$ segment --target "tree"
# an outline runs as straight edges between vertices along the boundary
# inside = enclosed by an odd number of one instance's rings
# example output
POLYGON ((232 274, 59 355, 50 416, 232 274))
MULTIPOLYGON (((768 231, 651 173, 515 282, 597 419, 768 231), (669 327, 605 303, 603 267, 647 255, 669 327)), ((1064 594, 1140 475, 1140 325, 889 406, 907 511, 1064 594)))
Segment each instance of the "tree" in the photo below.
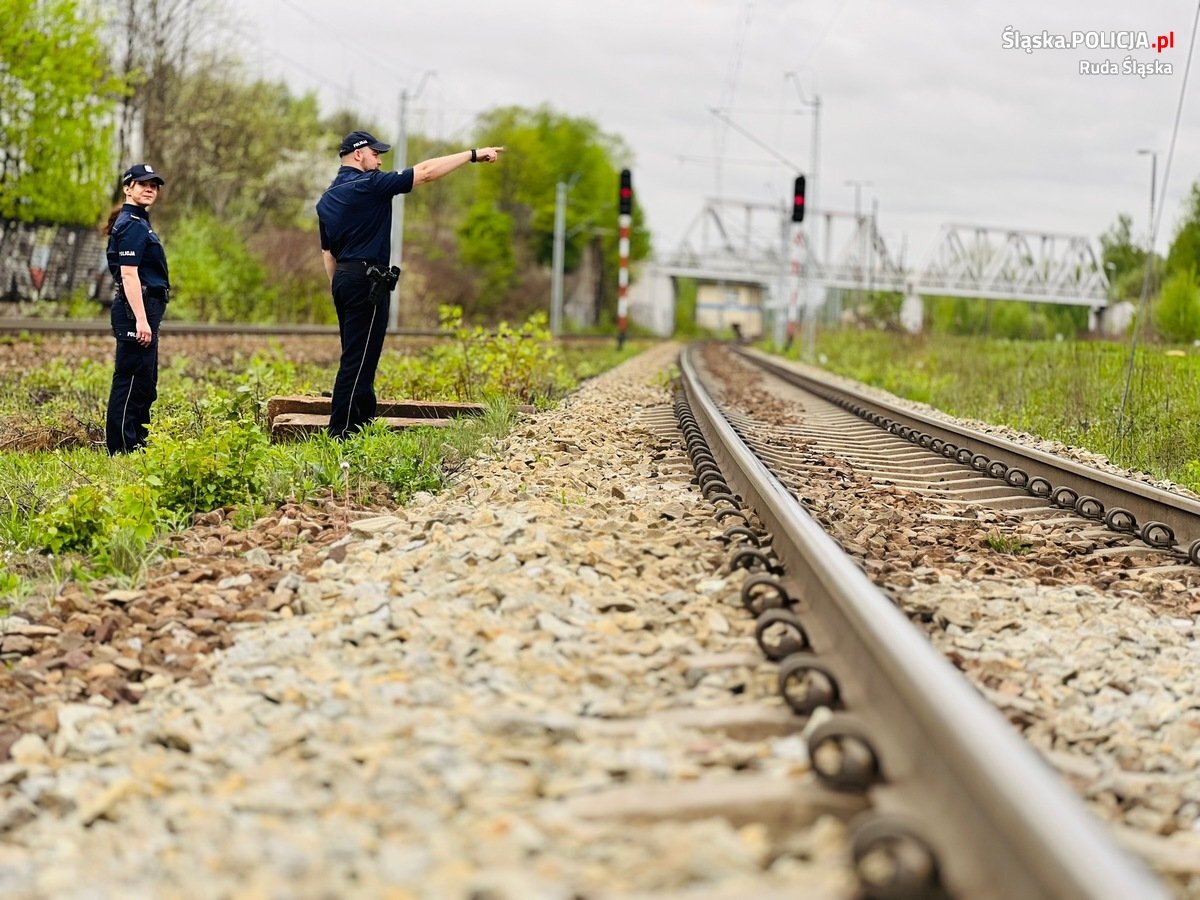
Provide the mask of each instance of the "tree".
POLYGON ((107 188, 116 181, 110 121, 116 100, 124 91, 123 81, 110 73, 100 38, 101 21, 79 0, 0 0, 0 107, 0 218, 92 226, 99 218, 107 188))
POLYGON ((162 224, 186 215, 210 213, 235 224, 316 227, 310 206, 333 172, 327 165, 343 132, 337 129, 346 112, 336 113, 331 128, 321 123, 315 94, 293 97, 284 85, 251 80, 234 52, 234 11, 225 0, 115 0, 110 20, 115 65, 134 87, 120 109, 120 148, 125 162, 148 160, 165 173, 169 183, 158 208, 162 224))
POLYGON ((472 206, 458 232, 461 247, 460 254, 462 261, 479 269, 484 273, 484 281, 476 305, 476 312, 495 313, 502 298, 513 285, 516 269, 516 259, 513 243, 513 220, 511 216, 489 205, 478 203, 472 206))
POLYGON ((221 44, 219 34, 230 18, 222 0, 112 0, 108 22, 115 70, 132 88, 120 104, 118 123, 118 152, 124 162, 135 162, 141 159, 162 160, 161 143, 168 134, 175 114, 173 93, 177 77, 195 69, 193 63, 202 53, 221 44))
POLYGON ((1174 275, 1189 269, 1200 270, 1200 183, 1193 182, 1185 208, 1185 214, 1170 248, 1167 259, 1167 272, 1174 275))
MULTIPOLYGON (((602 251, 603 269, 601 283, 608 287, 602 299, 606 308, 615 309, 617 257, 616 211, 619 169, 630 162, 633 155, 618 137, 605 133, 591 120, 561 115, 546 107, 535 109, 508 107, 493 110, 480 117, 476 138, 479 145, 502 145, 508 148, 500 166, 490 170, 472 187, 477 204, 494 207, 509 218, 518 267, 549 266, 552 256, 555 192, 558 181, 571 183, 566 213, 565 270, 574 271, 590 247, 602 251)), ((646 257, 650 249, 641 208, 635 202, 630 254, 632 261, 646 257)), ((471 245, 486 236, 488 229, 459 229, 459 251, 462 258, 487 258, 489 250, 471 245)), ((483 266, 485 280, 495 281, 495 275, 487 265, 483 266)), ((507 260, 497 260, 492 266, 507 266, 507 260)))
POLYGON ((262 262, 250 253, 240 236, 209 213, 198 214, 178 220, 171 236, 170 247, 173 290, 178 296, 172 299, 173 315, 204 322, 268 322, 277 315, 272 291, 266 282, 266 273, 262 262))
POLYGON ((1200 338, 1200 285, 1197 281, 1197 270, 1194 264, 1170 274, 1164 285, 1159 298, 1154 307, 1154 321, 1161 334, 1169 340, 1180 342, 1189 342, 1200 338))
POLYGON ((173 216, 207 211, 226 221, 255 227, 266 223, 315 227, 312 204, 335 170, 332 148, 338 140, 321 125, 315 96, 292 97, 284 85, 244 80, 238 67, 228 65, 202 67, 193 73, 172 75, 170 127, 154 137, 158 150, 154 162, 168 178, 167 196, 173 216))
POLYGON ((1144 278, 1146 254, 1145 248, 1137 246, 1133 241, 1131 215, 1121 212, 1116 223, 1100 237, 1102 252, 1102 262, 1110 282, 1112 295, 1120 299, 1135 299, 1140 297, 1144 278))

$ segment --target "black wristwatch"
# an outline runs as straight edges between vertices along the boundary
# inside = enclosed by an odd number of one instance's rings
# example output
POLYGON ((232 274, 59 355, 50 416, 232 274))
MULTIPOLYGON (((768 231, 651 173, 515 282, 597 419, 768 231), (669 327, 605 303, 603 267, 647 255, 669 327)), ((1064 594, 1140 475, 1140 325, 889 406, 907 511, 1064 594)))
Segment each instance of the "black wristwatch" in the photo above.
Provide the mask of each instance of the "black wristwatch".
POLYGON ((471 155, 470 162, 474 163, 478 162, 477 153, 476 149, 474 147, 471 151, 471 155))

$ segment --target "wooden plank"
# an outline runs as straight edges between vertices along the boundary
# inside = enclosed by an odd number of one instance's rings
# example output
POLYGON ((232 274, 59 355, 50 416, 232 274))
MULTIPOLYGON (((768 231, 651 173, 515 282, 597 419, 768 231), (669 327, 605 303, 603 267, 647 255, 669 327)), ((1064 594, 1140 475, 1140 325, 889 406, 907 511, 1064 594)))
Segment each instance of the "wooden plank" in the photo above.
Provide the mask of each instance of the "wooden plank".
MULTIPOLYGON (((484 404, 446 401, 392 401, 380 400, 377 404, 377 416, 384 417, 439 419, 482 415, 485 410, 484 404)), ((278 396, 268 399, 267 412, 268 421, 273 423, 277 416, 284 414, 304 414, 329 416, 331 411, 331 398, 321 396, 278 396)))
MULTIPOLYGON (((297 440, 325 430, 328 425, 329 417, 328 413, 323 415, 304 413, 280 413, 271 423, 270 433, 272 442, 281 442, 297 440)), ((377 420, 382 422, 391 430, 401 430, 417 427, 446 427, 454 420, 446 418, 379 416, 377 420)))

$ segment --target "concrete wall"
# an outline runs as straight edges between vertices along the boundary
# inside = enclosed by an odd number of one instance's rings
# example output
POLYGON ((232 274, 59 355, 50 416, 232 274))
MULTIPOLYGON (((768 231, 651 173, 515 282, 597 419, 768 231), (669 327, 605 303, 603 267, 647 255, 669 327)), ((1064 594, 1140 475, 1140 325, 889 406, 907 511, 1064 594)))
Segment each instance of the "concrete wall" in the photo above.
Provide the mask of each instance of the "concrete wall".
POLYGON ((718 283, 703 283, 698 286, 697 297, 696 323, 699 327, 715 331, 725 331, 738 324, 743 335, 749 338, 761 336, 763 329, 762 303, 764 296, 764 289, 757 284, 718 283))
POLYGON ((662 273, 652 265, 646 265, 637 272, 637 280, 630 283, 628 295, 630 319, 639 325, 662 337, 670 336, 674 332, 675 287, 672 278, 662 273))
POLYGON ((33 225, 0 219, 0 301, 56 300, 65 298, 81 287, 91 296, 99 296, 98 291, 106 290, 110 282, 104 257, 106 238, 95 229, 50 225, 33 225))

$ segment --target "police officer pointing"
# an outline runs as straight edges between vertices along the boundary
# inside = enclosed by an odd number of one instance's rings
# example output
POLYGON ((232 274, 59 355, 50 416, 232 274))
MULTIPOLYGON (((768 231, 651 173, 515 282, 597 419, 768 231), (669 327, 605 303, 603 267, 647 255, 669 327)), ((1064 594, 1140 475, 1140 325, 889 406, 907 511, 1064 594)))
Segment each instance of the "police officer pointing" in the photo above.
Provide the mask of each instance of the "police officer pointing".
POLYGON ((110 454, 125 453, 141 447, 147 436, 151 405, 157 397, 158 330, 169 298, 169 277, 165 252, 150 223, 149 210, 165 180, 149 164, 135 164, 123 173, 121 183, 126 202, 112 214, 105 229, 109 237, 106 251, 108 267, 115 282, 111 321, 116 343, 115 364, 106 417, 106 446, 110 454))
POLYGON ((324 267, 330 279, 341 339, 340 365, 333 388, 329 432, 334 438, 343 439, 374 419, 376 408, 374 381, 388 321, 390 294, 399 276, 399 269, 389 266, 393 196, 411 191, 415 186, 438 179, 470 162, 496 162, 504 147, 479 148, 427 160, 399 172, 382 172, 380 155, 392 148, 363 130, 347 134, 339 149, 341 168, 316 205, 324 267))

